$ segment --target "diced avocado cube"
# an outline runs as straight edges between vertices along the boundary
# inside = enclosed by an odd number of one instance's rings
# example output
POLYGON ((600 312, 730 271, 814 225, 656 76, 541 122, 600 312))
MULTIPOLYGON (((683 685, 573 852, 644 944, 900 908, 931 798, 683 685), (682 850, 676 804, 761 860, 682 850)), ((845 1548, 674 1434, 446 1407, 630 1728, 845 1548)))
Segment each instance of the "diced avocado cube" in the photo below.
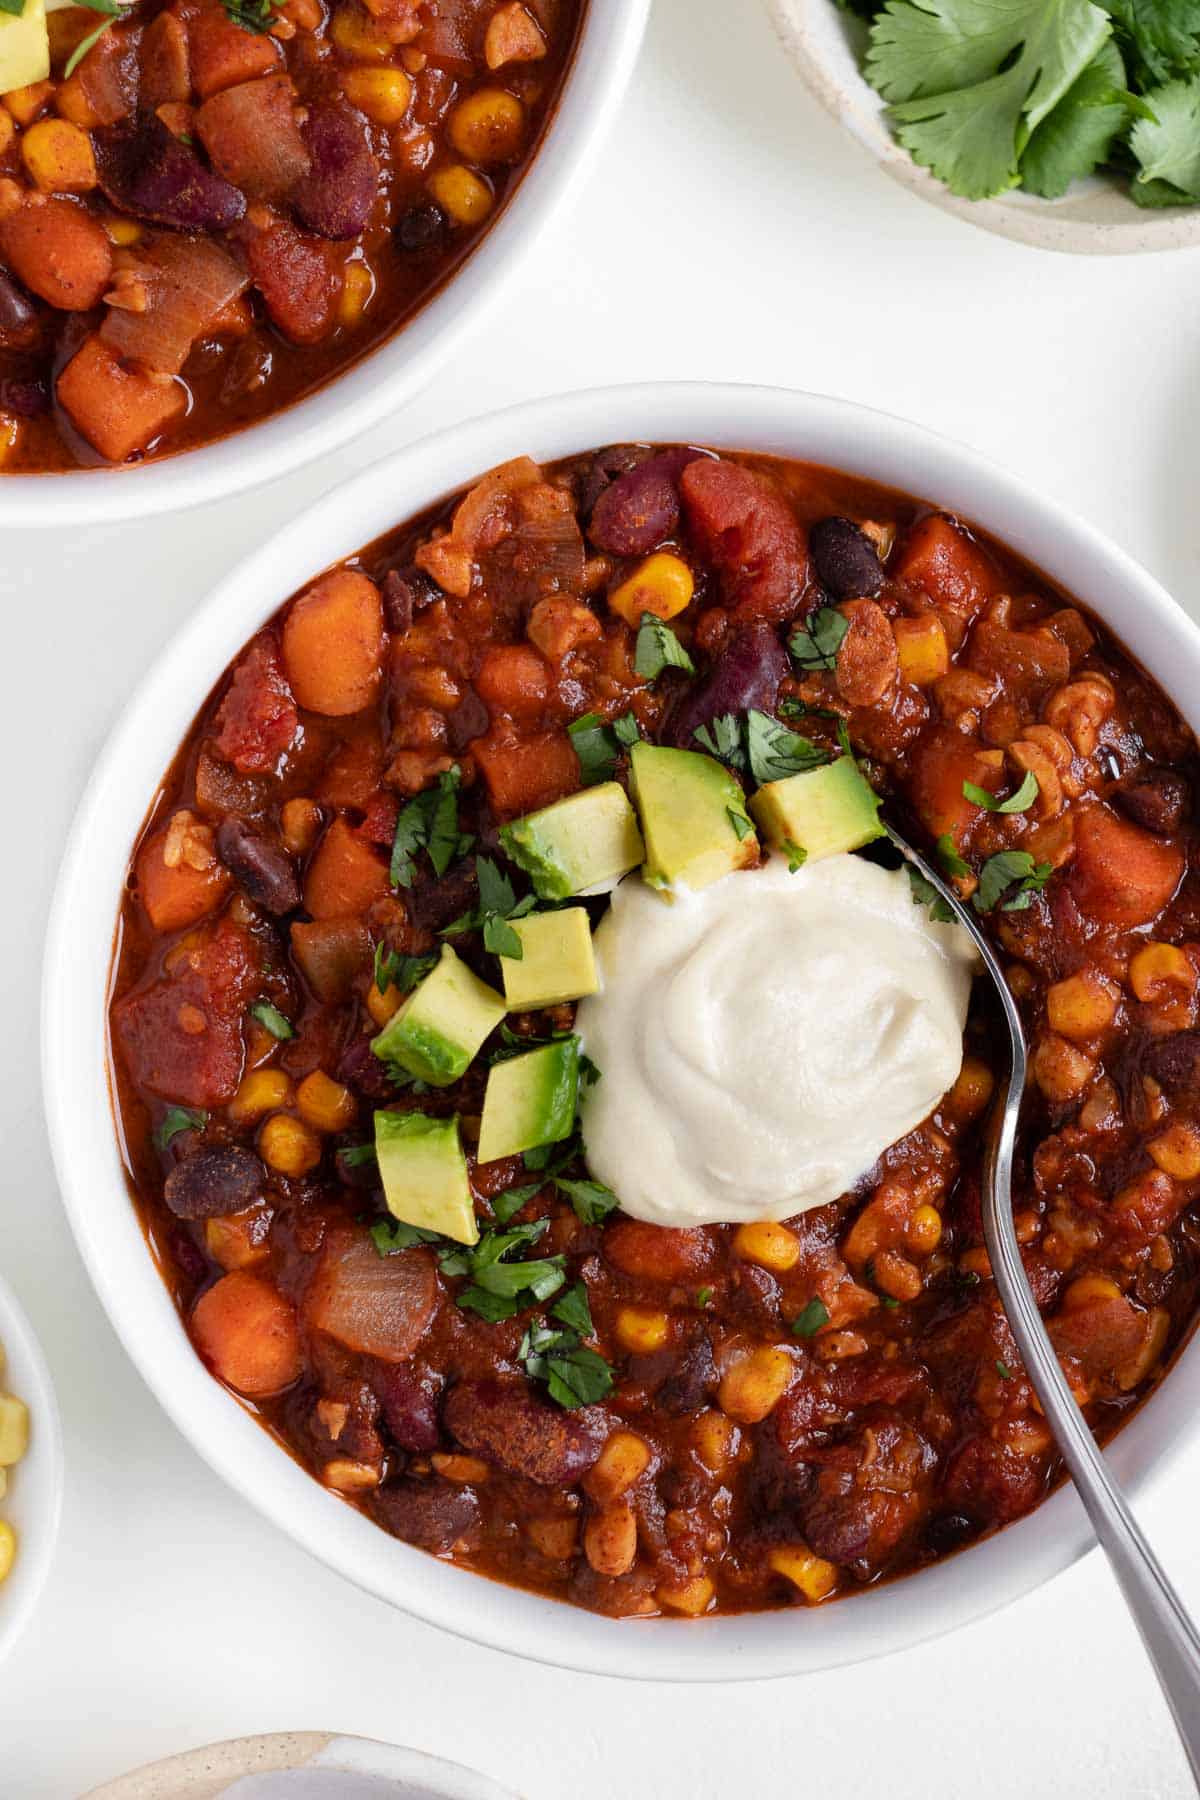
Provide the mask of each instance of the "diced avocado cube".
POLYGON ((494 1064, 490 1069, 485 1093, 477 1155, 482 1163, 560 1141, 570 1135, 574 1127, 578 1085, 579 1040, 572 1036, 494 1064))
POLYGON ((580 791, 503 827, 499 835, 507 855, 530 875, 537 894, 544 899, 560 900, 616 879, 641 863, 645 851, 636 818, 625 792, 618 783, 610 781, 580 791))
POLYGON ((537 913, 510 922, 523 947, 521 959, 501 955, 500 962, 510 1012, 545 1007, 596 993, 599 985, 588 915, 584 907, 569 907, 550 912, 537 913))
POLYGON ((764 785, 751 799, 750 808, 772 846, 782 849, 792 843, 805 851, 810 861, 857 849, 886 834, 878 818, 879 800, 852 756, 844 756, 835 762, 764 785))
POLYGON ((481 980, 445 944, 438 964, 414 991, 371 1044, 375 1055, 434 1087, 449 1086, 462 1076, 482 1044, 503 1018, 507 1009, 501 996, 481 980))
POLYGON ((0 95, 46 80, 50 73, 49 45, 44 0, 25 0, 24 6, 18 15, 0 11, 0 95))
POLYGON ((423 1229, 432 1230, 461 1243, 474 1244, 479 1235, 457 1117, 435 1118, 422 1113, 377 1111, 374 1116, 376 1154, 387 1206, 396 1219, 423 1229))
POLYGON ((705 887, 731 871, 756 862, 759 844, 746 811, 745 797, 735 777, 720 762, 702 753, 637 743, 631 750, 630 763, 633 786, 647 847, 644 877, 653 886, 665 889, 681 886, 694 890, 705 887))

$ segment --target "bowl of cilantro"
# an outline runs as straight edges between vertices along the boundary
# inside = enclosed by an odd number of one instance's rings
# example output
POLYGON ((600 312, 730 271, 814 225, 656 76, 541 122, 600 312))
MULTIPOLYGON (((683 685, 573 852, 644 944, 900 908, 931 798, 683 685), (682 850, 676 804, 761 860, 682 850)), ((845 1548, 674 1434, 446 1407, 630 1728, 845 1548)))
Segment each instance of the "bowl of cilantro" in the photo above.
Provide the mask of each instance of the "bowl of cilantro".
POLYGON ((1186 247, 1200 242, 1200 0, 894 0, 766 0, 780 35, 814 93, 893 178, 932 203, 991 231, 1038 247, 1076 253, 1126 253, 1186 247))

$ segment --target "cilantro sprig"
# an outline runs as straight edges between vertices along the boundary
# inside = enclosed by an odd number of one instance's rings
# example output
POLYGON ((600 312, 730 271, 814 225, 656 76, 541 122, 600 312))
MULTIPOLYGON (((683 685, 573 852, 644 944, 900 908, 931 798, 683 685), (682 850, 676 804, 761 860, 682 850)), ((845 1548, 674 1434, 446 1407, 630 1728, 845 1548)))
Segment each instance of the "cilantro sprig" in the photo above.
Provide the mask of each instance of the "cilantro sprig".
POLYGON ((435 967, 437 958, 432 955, 410 955, 391 952, 382 943, 375 948, 373 977, 375 986, 380 994, 385 994, 389 987, 395 987, 399 995, 408 994, 435 967))
POLYGON ((979 885, 971 900, 975 909, 983 914, 998 906, 1002 912, 1025 911, 1031 904, 1034 894, 1043 888, 1053 872, 1052 864, 1036 862, 1032 854, 1026 851, 1015 850, 996 853, 987 859, 979 873, 979 885))
POLYGON ((1008 798, 1001 800, 987 790, 969 781, 963 781, 962 788, 963 796, 973 804, 993 813, 1011 815, 1025 812, 1036 802, 1039 792, 1039 785, 1036 777, 1030 770, 1025 775, 1017 790, 1008 798))
POLYGON ((278 1041, 286 1041, 295 1037, 296 1033, 295 1027, 273 1003, 265 999, 260 999, 249 1006, 249 1014, 258 1021, 270 1035, 278 1041))
POLYGON ((574 721, 568 727, 568 735, 579 759, 583 786, 587 787, 612 779, 620 754, 640 740, 641 734, 636 718, 630 711, 607 725, 597 713, 589 713, 574 721))
POLYGON ((692 658, 671 629, 663 620, 647 612, 642 617, 635 644, 634 668, 647 681, 653 681, 665 668, 675 667, 690 675, 696 672, 692 658))
POLYGON ((458 936, 472 930, 481 930, 485 949, 494 954, 506 956, 512 960, 523 960, 523 948, 520 937, 512 928, 510 921, 525 917, 537 904, 537 897, 531 893, 518 900, 512 884, 492 859, 480 855, 475 861, 479 887, 479 903, 475 909, 453 921, 440 932, 443 938, 458 936))
POLYGON ((458 823, 458 793, 462 772, 457 764, 440 775, 437 784, 414 797, 400 812, 395 829, 389 872, 392 887, 411 888, 416 874, 415 858, 423 850, 427 852, 435 873, 441 877, 456 858, 466 854, 474 841, 469 835, 460 833, 458 823))
POLYGON ((518 1357, 531 1379, 545 1381, 551 1398, 567 1410, 600 1401, 611 1391, 614 1378, 613 1369, 599 1352, 582 1343, 579 1332, 569 1329, 558 1330, 544 1324, 532 1324, 526 1332, 518 1352, 518 1357))
POLYGON ((182 1132, 192 1130, 202 1131, 208 1125, 208 1111, 177 1106, 169 1106, 153 1135, 153 1140, 158 1150, 165 1150, 174 1138, 182 1132))
POLYGON ((823 606, 812 615, 807 626, 794 632, 789 642, 789 649, 798 666, 805 671, 833 670, 836 666, 837 653, 849 627, 849 621, 832 606, 823 606))
POLYGON ((697 743, 711 755, 740 771, 748 770, 756 784, 760 785, 812 769, 830 761, 830 753, 762 711, 752 709, 747 714, 725 714, 714 718, 709 725, 697 727, 693 735, 697 743))

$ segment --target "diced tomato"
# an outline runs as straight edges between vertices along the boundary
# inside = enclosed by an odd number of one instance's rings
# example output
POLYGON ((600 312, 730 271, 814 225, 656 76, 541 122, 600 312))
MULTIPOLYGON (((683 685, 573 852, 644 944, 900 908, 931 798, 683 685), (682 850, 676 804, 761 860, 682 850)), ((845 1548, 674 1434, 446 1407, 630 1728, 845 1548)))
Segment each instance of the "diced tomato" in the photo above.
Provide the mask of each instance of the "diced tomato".
POLYGON ((740 618, 780 621, 791 617, 799 607, 804 591, 807 563, 806 537, 785 497, 766 478, 737 464, 702 458, 688 464, 680 476, 680 488, 689 524, 701 547, 721 571, 726 595, 740 618))
POLYGON ((336 303, 341 290, 345 252, 334 245, 302 234, 288 221, 280 220, 266 230, 250 235, 246 251, 251 278, 262 296, 273 323, 292 342, 306 346, 320 341, 334 328, 336 303))
POLYGON ((566 732, 547 732, 513 742, 490 734, 475 741, 472 750, 486 781, 493 808, 500 818, 509 818, 538 809, 578 789, 581 779, 578 759, 566 732))
POLYGON ((217 731, 215 743, 219 754, 244 773, 261 773, 273 770, 294 743, 299 723, 298 711, 284 675, 273 638, 265 633, 253 642, 238 664, 216 719, 217 731))
POLYGON ((248 932, 224 920, 180 954, 169 972, 129 993, 112 1009, 115 1037, 132 1079, 159 1097, 177 1104, 208 1108, 228 1102, 236 1090, 243 1066, 242 1016, 259 980, 259 953, 248 932))
POLYGON ((667 1284, 686 1283, 711 1272, 715 1264, 717 1247, 713 1232, 706 1228, 681 1229, 661 1227, 638 1221, 622 1219, 608 1227, 604 1240, 604 1253, 607 1260, 623 1273, 631 1277, 667 1284))
POLYGON ((399 807, 396 797, 385 790, 379 790, 367 803, 364 818, 359 828, 360 835, 367 841, 390 849, 394 840, 399 807))

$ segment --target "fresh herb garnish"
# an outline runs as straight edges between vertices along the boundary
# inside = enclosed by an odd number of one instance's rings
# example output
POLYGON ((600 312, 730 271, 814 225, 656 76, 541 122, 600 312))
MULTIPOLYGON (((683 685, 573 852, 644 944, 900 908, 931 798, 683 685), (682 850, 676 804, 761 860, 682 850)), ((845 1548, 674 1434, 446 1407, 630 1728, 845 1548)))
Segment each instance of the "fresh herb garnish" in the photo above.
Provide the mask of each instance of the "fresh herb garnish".
POLYGON ((953 923, 955 916, 952 909, 931 882, 912 864, 906 861, 904 866, 909 880, 914 903, 928 907, 930 917, 934 922, 953 923))
POLYGON ((421 1245, 445 1245, 449 1242, 438 1232, 415 1226, 401 1220, 390 1219, 374 1222, 370 1228, 370 1233, 376 1249, 381 1256, 394 1254, 421 1245))
POLYGON ((377 1221, 371 1228, 371 1236, 380 1255, 388 1255, 424 1244, 433 1247, 444 1277, 469 1277, 471 1283, 456 1295, 456 1304, 493 1322, 513 1316, 528 1307, 546 1301, 563 1286, 565 1258, 561 1255, 525 1261, 509 1261, 512 1252, 533 1245, 548 1230, 549 1220, 543 1219, 499 1231, 485 1230, 474 1245, 464 1246, 438 1233, 395 1220, 377 1221))
POLYGON ((787 858, 789 873, 794 873, 804 865, 808 857, 808 850, 789 839, 785 839, 780 847, 787 858))
POLYGON ((969 876, 971 872, 969 865, 957 852, 952 834, 948 832, 938 836, 935 848, 937 858, 946 874, 952 878, 963 878, 969 876))
POLYGON ((808 671, 832 670, 836 667, 837 653, 849 627, 847 619, 832 606, 822 606, 810 619, 807 627, 798 629, 791 637, 789 645, 792 656, 801 668, 808 671))
POLYGON ((979 886, 972 898, 973 905, 980 913, 991 911, 999 902, 1001 911, 1012 912, 1028 909, 1035 892, 1040 891, 1053 873, 1052 864, 1036 862, 1030 852, 1015 850, 996 853, 987 859, 979 873, 979 886))
POLYGON ((276 14, 273 0, 222 0, 223 7, 231 21, 251 33, 258 35, 267 33, 275 22, 276 14))
POLYGON ((254 1002, 249 1008, 250 1014, 275 1038, 280 1041, 286 1041, 295 1037, 295 1028, 292 1024, 273 1003, 265 999, 254 1002))
POLYGON ((698 1306, 703 1308, 708 1306, 712 1300, 714 1291, 711 1286, 705 1286, 696 1291, 695 1301, 698 1306))
POLYGON ((605 723, 597 713, 589 713, 568 725, 568 733, 579 760, 583 787, 587 787, 611 779, 622 750, 639 741, 641 733, 634 715, 629 711, 610 724, 605 723))
POLYGON ((209 1115, 207 1111, 171 1105, 167 1110, 160 1125, 154 1133, 154 1143, 159 1150, 165 1150, 174 1137, 187 1130, 202 1130, 206 1127, 209 1115))
POLYGON ((593 1335, 594 1327, 586 1284, 581 1280, 560 1296, 551 1309, 552 1316, 559 1320, 563 1325, 585 1337, 593 1335))
POLYGON ((1003 1380, 1011 1380, 1015 1378, 1013 1372, 1003 1360, 996 1359, 995 1366, 998 1373, 1003 1380))
POLYGON ((791 1328, 794 1335, 807 1338, 812 1336, 829 1322, 830 1315, 826 1306, 819 1298, 812 1298, 793 1321, 791 1328))
POLYGON ((493 1197, 491 1201, 492 1212, 498 1224, 507 1225, 516 1214, 545 1186, 545 1182, 535 1182, 511 1188, 493 1197))
POLYGON ((461 916, 441 931, 441 937, 453 937, 475 929, 481 929, 485 949, 494 954, 506 956, 513 960, 523 960, 523 947, 519 936, 508 921, 521 918, 533 910, 537 903, 536 895, 530 894, 518 901, 511 883, 492 859, 480 855, 475 861, 479 887, 479 904, 473 912, 461 916))
POLYGON ((743 840, 754 829, 746 814, 730 807, 726 809, 729 820, 739 841, 743 840))
POLYGON ((368 1141, 360 1144, 339 1150, 337 1154, 340 1160, 345 1166, 353 1168, 367 1165, 377 1160, 376 1148, 373 1142, 368 1141))
POLYGON ((533 1324, 526 1332, 517 1355, 532 1379, 545 1381, 551 1398, 564 1408, 572 1409, 601 1400, 613 1387, 613 1369, 598 1352, 581 1343, 577 1332, 570 1330, 557 1331, 543 1324, 533 1324))
POLYGON ((752 710, 747 714, 746 737, 750 770, 755 782, 761 785, 813 769, 831 761, 829 752, 815 745, 811 740, 792 731, 767 714, 757 710, 752 710))
POLYGON ((436 874, 441 877, 455 858, 465 854, 473 840, 458 830, 458 792, 462 772, 457 764, 439 776, 437 785, 416 796, 400 812, 395 829, 389 872, 391 886, 410 888, 415 878, 415 856, 423 849, 427 851, 436 874))
MULTIPOLYGON (((94 0, 75 0, 76 4, 107 14, 95 28, 81 39, 69 55, 63 70, 63 80, 69 79, 92 49, 111 27, 117 14, 123 9, 116 4, 97 5, 94 0)), ((23 0, 17 0, 15 11, 18 15, 22 9, 23 0)), ((0 0, 0 11, 14 11, 0 0)))
POLYGON ((375 948, 373 981, 378 993, 383 994, 393 985, 399 994, 409 993, 434 968, 437 958, 431 955, 414 956, 389 951, 382 943, 375 948))
POLYGON ((634 665, 636 673, 651 682, 667 667, 676 667, 688 674, 695 674, 695 666, 690 656, 675 634, 663 620, 646 612, 642 617, 635 645, 634 665))
POLYGON ((707 753, 730 766, 741 770, 747 767, 747 759, 742 718, 732 713, 714 717, 709 724, 695 728, 693 737, 707 753))
POLYGON ((589 1225, 597 1224, 618 1206, 617 1196, 605 1184, 589 1179, 568 1179, 554 1175, 553 1179, 556 1187, 569 1199, 576 1214, 582 1223, 589 1225))
POLYGON ((1017 790, 1007 799, 1000 801, 986 789, 968 781, 963 782, 962 791, 965 798, 973 804, 993 813, 1009 815, 1023 813, 1033 805, 1038 796, 1039 788, 1036 776, 1030 770, 1025 775, 1017 790))

